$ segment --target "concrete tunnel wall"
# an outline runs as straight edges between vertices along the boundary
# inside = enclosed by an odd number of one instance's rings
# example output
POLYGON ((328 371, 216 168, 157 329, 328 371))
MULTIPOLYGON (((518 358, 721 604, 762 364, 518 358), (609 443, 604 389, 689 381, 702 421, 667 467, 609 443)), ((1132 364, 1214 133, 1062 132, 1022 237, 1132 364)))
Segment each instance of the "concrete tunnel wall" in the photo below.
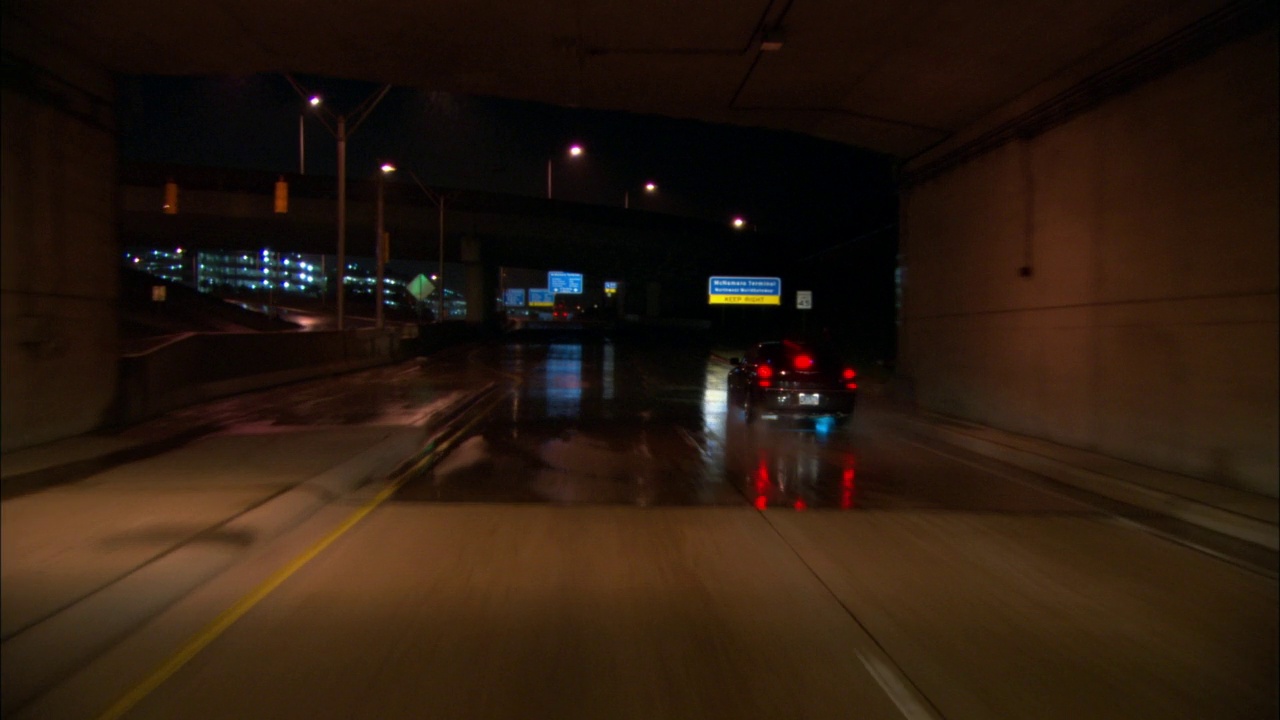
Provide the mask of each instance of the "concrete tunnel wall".
POLYGON ((921 408, 1270 496, 1277 497, 1278 413, 1277 301, 1278 263, 1277 37, 1274 28, 1232 44, 1028 140, 1014 141, 903 193, 904 302, 901 317, 901 356, 921 408))
POLYGON ((110 78, 62 53, 34 45, 36 35, 13 30, 5 23, 6 76, 0 100, 0 250, 0 287, 3 297, 0 330, 0 436, 5 450, 68 436, 97 427, 113 400, 118 370, 118 257, 116 239, 116 146, 110 78))

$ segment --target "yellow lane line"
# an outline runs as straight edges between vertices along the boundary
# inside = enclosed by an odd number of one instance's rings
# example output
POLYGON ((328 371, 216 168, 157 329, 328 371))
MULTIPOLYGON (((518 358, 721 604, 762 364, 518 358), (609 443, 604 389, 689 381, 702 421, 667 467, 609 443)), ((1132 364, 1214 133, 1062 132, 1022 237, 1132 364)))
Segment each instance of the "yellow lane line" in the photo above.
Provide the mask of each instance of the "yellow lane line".
POLYGON ((502 393, 465 425, 440 444, 424 458, 392 479, 378 494, 310 548, 301 554, 223 612, 213 621, 189 640, 181 649, 146 678, 98 716, 98 720, 116 720, 128 712, 210 644, 268 595, 376 508, 392 496, 412 475, 427 470, 439 461, 457 439, 463 436, 506 396, 502 393))

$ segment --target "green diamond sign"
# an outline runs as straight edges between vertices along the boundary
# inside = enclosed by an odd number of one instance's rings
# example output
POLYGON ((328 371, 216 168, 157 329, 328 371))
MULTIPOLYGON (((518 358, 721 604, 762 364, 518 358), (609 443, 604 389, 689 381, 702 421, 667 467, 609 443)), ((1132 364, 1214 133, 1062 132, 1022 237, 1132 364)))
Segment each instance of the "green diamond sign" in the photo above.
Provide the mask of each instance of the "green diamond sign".
POLYGON ((411 281, 406 286, 410 293, 420 301, 425 299, 434 291, 435 287, 429 279, 424 274, 419 274, 411 281))

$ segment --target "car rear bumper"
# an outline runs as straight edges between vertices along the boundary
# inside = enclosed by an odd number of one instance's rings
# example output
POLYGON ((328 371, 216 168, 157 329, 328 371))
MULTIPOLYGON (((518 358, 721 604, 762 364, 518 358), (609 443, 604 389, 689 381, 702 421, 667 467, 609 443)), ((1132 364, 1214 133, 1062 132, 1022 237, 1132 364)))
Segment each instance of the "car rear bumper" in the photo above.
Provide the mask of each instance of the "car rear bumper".
POLYGON ((857 391, 811 391, 772 389, 761 389, 757 398, 759 404, 758 411, 764 414, 771 414, 795 416, 845 415, 853 413, 857 391), (813 395, 817 395, 815 403, 813 395))

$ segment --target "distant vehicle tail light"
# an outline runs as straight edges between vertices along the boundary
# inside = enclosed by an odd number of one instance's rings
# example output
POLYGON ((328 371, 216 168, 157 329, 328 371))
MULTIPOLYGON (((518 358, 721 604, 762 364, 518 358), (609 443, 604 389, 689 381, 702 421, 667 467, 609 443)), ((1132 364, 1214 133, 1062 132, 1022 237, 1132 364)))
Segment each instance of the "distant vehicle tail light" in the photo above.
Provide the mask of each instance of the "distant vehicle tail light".
POLYGON ((812 356, 805 354, 795 355, 793 360, 793 364, 796 370, 807 370, 813 367, 814 362, 812 356))
POLYGON ((842 377, 845 381, 849 381, 853 380, 856 376, 856 371, 851 368, 845 368, 842 373, 842 377))

